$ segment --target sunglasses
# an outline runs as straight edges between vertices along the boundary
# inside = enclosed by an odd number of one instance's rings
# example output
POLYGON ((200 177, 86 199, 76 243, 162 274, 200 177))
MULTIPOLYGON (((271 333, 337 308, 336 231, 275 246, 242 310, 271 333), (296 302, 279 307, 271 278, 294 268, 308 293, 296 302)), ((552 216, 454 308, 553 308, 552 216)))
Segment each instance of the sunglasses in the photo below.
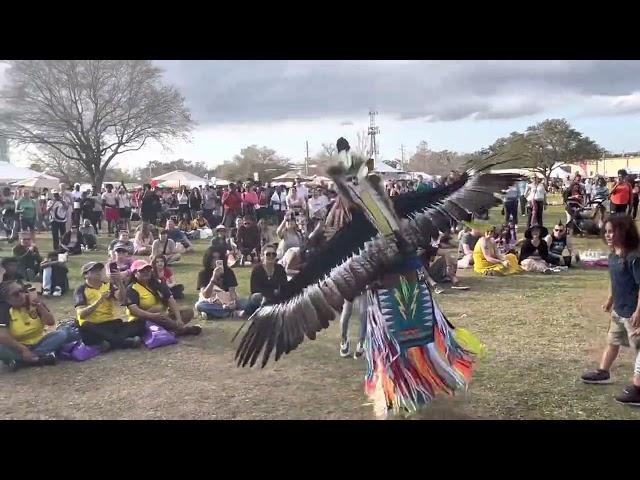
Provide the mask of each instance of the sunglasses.
POLYGON ((265 255, 268 258, 275 258, 277 256, 276 252, 266 252, 265 255))
POLYGON ((554 231, 557 232, 562 232, 565 230, 563 229, 554 228, 554 231))

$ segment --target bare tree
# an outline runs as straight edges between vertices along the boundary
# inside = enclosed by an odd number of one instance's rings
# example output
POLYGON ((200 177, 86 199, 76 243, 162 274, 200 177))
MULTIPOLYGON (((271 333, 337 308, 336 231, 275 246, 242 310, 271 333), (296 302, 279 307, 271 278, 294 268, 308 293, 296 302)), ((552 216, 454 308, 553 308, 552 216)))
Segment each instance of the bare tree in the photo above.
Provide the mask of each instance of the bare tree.
POLYGON ((161 70, 148 61, 72 60, 68 61, 9 61, 10 67, 6 72, 8 83, 0 93, 0 136, 19 144, 29 144, 50 149, 67 159, 76 162, 86 171, 94 185, 99 187, 104 179, 108 166, 117 155, 140 149, 151 139, 164 145, 170 139, 187 138, 192 126, 192 120, 183 98, 175 87, 161 84, 161 70))
POLYGON ((372 154, 370 151, 370 141, 367 134, 367 130, 362 130, 357 133, 356 138, 356 143, 354 147, 352 147, 353 153, 359 156, 364 158, 368 158, 372 156, 372 154))
POLYGON ((330 158, 334 156, 337 152, 337 148, 335 144, 336 143, 322 143, 322 150, 321 154, 328 158, 330 158))

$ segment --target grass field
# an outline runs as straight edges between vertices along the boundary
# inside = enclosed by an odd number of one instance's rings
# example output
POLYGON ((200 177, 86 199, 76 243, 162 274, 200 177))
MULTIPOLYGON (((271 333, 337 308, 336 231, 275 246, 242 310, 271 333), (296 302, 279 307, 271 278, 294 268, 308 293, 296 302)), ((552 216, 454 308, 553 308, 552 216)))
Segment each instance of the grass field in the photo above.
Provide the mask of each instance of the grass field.
MULTIPOLYGON (((293 353, 261 370, 235 368, 231 338, 241 323, 236 321, 206 322, 201 336, 180 339, 180 344, 155 350, 114 351, 83 363, 62 362, 56 367, 25 369, 12 374, 0 369, 0 419, 134 419, 372 419, 372 411, 362 391, 365 361, 338 357, 339 327, 336 321, 313 342, 306 341, 293 353)), ((464 293, 448 290, 436 298, 452 322, 470 329, 487 345, 488 355, 480 361, 468 393, 458 397, 441 399, 415 418, 424 419, 640 419, 640 411, 619 406, 612 398, 628 381, 632 372, 632 354, 625 350, 613 370, 614 386, 587 386, 578 381, 582 371, 598 362, 604 344, 609 318, 599 309, 608 292, 607 271, 577 268, 555 276, 527 274, 501 278, 477 277, 465 270, 460 276, 472 289, 464 293)), ((187 305, 196 300, 195 283, 206 241, 197 243, 197 252, 186 256, 174 269, 178 279, 186 285, 187 305)), ((71 295, 47 300, 59 320, 74 315, 71 295)), ((70 259, 71 286, 80 283, 79 266, 90 259, 104 259, 104 254, 89 254, 70 259)), ((236 268, 241 295, 247 295, 249 268, 236 268)), ((575 239, 580 248, 603 248, 599 239, 575 239)), ((559 206, 544 212, 547 225, 562 217, 559 206)), ((43 252, 50 243, 49 236, 38 237, 43 252)), ((358 328, 356 315, 350 328, 355 337, 358 328)), ((0 255, 7 256, 8 246, 2 242, 0 255)))

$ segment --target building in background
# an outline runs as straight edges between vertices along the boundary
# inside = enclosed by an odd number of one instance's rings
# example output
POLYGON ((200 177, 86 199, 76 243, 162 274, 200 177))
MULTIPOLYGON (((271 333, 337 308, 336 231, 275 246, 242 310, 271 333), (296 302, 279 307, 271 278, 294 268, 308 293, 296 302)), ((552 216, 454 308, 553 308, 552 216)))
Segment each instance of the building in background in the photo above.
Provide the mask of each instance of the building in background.
POLYGON ((617 155, 613 155, 609 157, 605 157, 596 161, 590 161, 571 165, 571 174, 579 173, 584 176, 591 177, 597 176, 613 177, 617 177, 618 170, 625 169, 629 174, 640 175, 640 154, 634 153, 635 154, 617 155))

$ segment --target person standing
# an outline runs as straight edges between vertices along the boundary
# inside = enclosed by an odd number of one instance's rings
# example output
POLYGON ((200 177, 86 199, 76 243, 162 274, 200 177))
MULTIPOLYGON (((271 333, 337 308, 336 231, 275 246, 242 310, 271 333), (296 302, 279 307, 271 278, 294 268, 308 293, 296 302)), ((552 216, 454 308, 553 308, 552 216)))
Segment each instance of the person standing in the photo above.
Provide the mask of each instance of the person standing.
POLYGON ((284 218, 284 214, 286 210, 286 194, 284 193, 281 185, 278 185, 270 199, 270 203, 271 207, 278 218, 278 222, 282 222, 284 218))
POLYGON ((108 233, 113 235, 117 230, 117 223, 119 216, 118 196, 111 184, 107 184, 106 189, 107 191, 102 194, 102 198, 104 205, 106 222, 107 220, 108 233))
POLYGON ((505 218, 504 223, 508 224, 511 218, 514 224, 517 225, 518 221, 518 206, 519 194, 517 186, 513 185, 507 189, 505 196, 504 209, 505 218))
POLYGON ((123 181, 118 190, 118 194, 119 216, 121 220, 121 224, 120 228, 122 228, 128 231, 130 229, 131 207, 131 196, 127 190, 123 181))
POLYGON ((239 214, 241 209, 242 201, 240 194, 237 191, 234 183, 229 183, 229 189, 223 193, 221 202, 224 210, 223 222, 224 226, 233 230, 235 226, 236 219, 239 214))
POLYGON ((82 197, 82 193, 80 190, 80 186, 79 182, 74 184, 74 189, 71 193, 73 198, 72 223, 77 226, 79 226, 81 217, 82 197))
POLYGON ((546 190, 544 185, 537 176, 534 176, 531 184, 528 185, 525 194, 529 207, 529 213, 527 221, 527 229, 532 225, 536 225, 543 226, 543 212, 546 201, 546 190))
POLYGON ((67 219, 65 225, 65 231, 69 231, 71 226, 73 213, 73 204, 74 200, 73 195, 71 191, 67 190, 67 186, 64 182, 59 184, 60 192, 60 200, 66 204, 67 212, 67 219))
POLYGON ((30 193, 28 190, 24 189, 21 194, 21 198, 17 199, 15 203, 15 212, 20 222, 20 231, 28 230, 33 232, 35 228, 36 212, 36 202, 30 198, 30 193))
POLYGON ((630 212, 632 216, 633 220, 636 220, 639 202, 640 200, 640 179, 636 179, 634 182, 632 192, 632 206, 630 212))
POLYGON ((640 406, 640 303, 638 299, 640 292, 640 238, 634 222, 629 216, 618 215, 608 218, 604 228, 604 238, 607 245, 611 250, 608 261, 611 288, 609 296, 602 309, 611 314, 608 335, 608 344, 603 354, 599 368, 581 375, 582 381, 589 384, 602 384, 611 383, 610 369, 618 355, 621 346, 632 347, 636 356, 632 384, 626 387, 621 394, 614 398, 618 402, 627 405, 640 406))
POLYGON ((49 203, 47 210, 51 216, 51 229, 53 241, 53 250, 58 252, 60 243, 60 238, 65 234, 66 230, 68 207, 66 203, 62 200, 58 191, 52 190, 53 198, 49 203))
POLYGON ((189 200, 190 218, 191 220, 195 219, 198 212, 201 209, 203 200, 199 187, 194 187, 191 191, 189 196, 189 200))
POLYGON ((517 182, 517 186, 519 198, 520 209, 520 213, 523 217, 527 215, 526 205, 527 207, 527 201, 525 193, 529 183, 525 180, 520 180, 522 181, 517 182))
POLYGON ((95 187, 92 187, 91 195, 88 197, 92 202, 92 212, 90 220, 95 229, 97 234, 99 234, 101 229, 101 222, 103 215, 103 202, 102 197, 95 187))
POLYGON ((611 213, 626 213, 632 202, 632 188, 627 179, 627 174, 626 170, 622 169, 617 172, 618 176, 617 180, 614 184, 610 192, 611 213))
POLYGON ((208 185, 205 188, 203 196, 203 216, 209 223, 212 228, 216 226, 213 217, 216 206, 218 200, 217 195, 215 189, 208 185))

